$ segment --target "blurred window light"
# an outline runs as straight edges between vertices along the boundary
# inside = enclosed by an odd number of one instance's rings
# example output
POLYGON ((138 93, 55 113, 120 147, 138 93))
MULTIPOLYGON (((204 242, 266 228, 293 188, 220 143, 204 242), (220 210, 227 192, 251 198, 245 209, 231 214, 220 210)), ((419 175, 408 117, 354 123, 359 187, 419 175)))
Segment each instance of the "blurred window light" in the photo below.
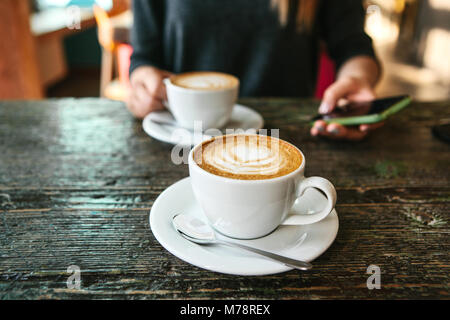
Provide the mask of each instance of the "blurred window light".
POLYGON ((366 12, 365 30, 375 41, 382 42, 392 42, 397 40, 399 31, 399 28, 397 24, 382 13, 382 9, 378 5, 372 4, 367 7, 366 12))
POLYGON ((380 15, 381 13, 381 8, 377 5, 369 5, 366 10, 366 13, 369 15, 375 14, 380 15))
POLYGON ((72 6, 87 7, 91 7, 95 4, 97 4, 98 5, 106 10, 108 10, 112 8, 112 0, 37 0, 38 5, 40 9, 57 8, 72 6))
POLYGON ((401 12, 403 9, 405 4, 405 0, 366 0, 367 5, 370 7, 370 5, 374 5, 378 6, 382 10, 388 12, 401 12))
POLYGON ((450 0, 429 0, 429 2, 430 6, 434 9, 441 10, 446 10, 450 11, 450 0))
POLYGON ((70 1, 71 0, 38 0, 38 3, 41 8, 52 7, 62 7, 67 6, 70 1))
POLYGON ((448 58, 448 54, 450 51, 450 31, 443 29, 438 28, 434 28, 429 31, 426 40, 426 44, 424 56, 424 65, 434 70, 440 77, 443 80, 447 83, 450 83, 450 59, 448 58))

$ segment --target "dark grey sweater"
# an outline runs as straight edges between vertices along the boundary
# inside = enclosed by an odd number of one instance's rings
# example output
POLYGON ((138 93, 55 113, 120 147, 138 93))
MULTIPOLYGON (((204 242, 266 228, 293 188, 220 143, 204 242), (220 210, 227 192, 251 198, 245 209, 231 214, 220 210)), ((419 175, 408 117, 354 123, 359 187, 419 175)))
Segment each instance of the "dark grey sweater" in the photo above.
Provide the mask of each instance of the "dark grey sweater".
POLYGON ((133 0, 134 22, 131 37, 134 51, 131 60, 130 72, 142 65, 150 65, 176 73, 201 70, 220 71, 233 74, 241 80, 240 96, 311 96, 315 88, 318 56, 319 40, 324 40, 330 55, 338 67, 350 57, 358 55, 374 56, 371 40, 364 32, 364 12, 360 1, 348 0, 335 0, 321 1, 313 29, 309 32, 297 32, 295 25, 295 17, 297 1, 292 0, 290 14, 287 25, 283 27, 279 23, 277 10, 271 9, 270 0, 133 0))

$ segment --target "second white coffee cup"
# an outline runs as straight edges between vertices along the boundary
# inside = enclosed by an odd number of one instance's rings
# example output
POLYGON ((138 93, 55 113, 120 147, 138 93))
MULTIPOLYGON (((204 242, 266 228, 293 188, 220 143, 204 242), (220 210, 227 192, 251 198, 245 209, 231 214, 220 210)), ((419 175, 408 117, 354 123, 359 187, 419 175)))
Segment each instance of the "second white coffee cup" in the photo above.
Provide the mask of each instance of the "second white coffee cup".
POLYGON ((212 90, 202 90, 178 86, 172 83, 169 77, 163 80, 165 85, 168 99, 166 106, 172 114, 179 125, 190 130, 197 129, 200 123, 202 130, 213 128, 221 128, 230 120, 232 112, 238 96, 239 86, 238 80, 234 86, 212 90))

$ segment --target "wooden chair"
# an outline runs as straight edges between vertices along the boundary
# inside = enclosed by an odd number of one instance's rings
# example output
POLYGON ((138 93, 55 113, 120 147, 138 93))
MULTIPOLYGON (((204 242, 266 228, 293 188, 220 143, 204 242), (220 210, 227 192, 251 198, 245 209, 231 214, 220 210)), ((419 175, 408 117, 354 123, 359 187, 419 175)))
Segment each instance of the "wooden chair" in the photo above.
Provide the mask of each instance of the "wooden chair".
POLYGON ((123 0, 114 0, 113 7, 109 12, 98 6, 94 5, 94 14, 98 28, 98 36, 99 42, 102 48, 101 76, 100 83, 100 96, 115 100, 125 101, 129 86, 128 79, 129 56, 131 55, 131 48, 129 44, 129 32, 132 22, 132 15, 129 9, 129 1, 123 0))

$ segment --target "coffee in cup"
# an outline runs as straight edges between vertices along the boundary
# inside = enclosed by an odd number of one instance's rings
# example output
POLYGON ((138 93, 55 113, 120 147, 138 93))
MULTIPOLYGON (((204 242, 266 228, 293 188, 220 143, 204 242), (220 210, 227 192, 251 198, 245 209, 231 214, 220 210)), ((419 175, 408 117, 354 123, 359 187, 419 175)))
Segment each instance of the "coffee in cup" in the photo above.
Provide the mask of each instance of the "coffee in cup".
POLYGON ((176 75, 175 75, 170 78, 171 83, 176 86, 181 87, 188 89, 199 90, 223 90, 227 89, 234 88, 239 85, 239 80, 235 77, 231 75, 223 73, 217 72, 188 72, 176 75))
POLYGON ((201 148, 197 148, 193 155, 195 161, 200 168, 215 175, 233 179, 244 180, 261 180, 279 177, 287 174, 299 168, 303 160, 302 156, 299 150, 290 144, 282 140, 262 135, 229 135, 221 139, 212 139, 202 144, 201 148))
POLYGON ((317 222, 328 216, 332 211, 336 202, 336 191, 332 184, 326 179, 319 177, 304 177, 305 163, 305 158, 302 152, 295 146, 283 140, 274 137, 246 134, 235 134, 215 137, 199 144, 192 149, 189 155, 189 173, 194 194, 211 226, 219 232, 230 237, 242 239, 250 239, 265 236, 274 230, 281 224, 309 224, 317 222), (327 199, 325 207, 315 213, 291 213, 295 201, 302 201, 302 194, 309 188, 316 188, 320 190, 326 195, 327 199))
POLYGON ((239 80, 235 77, 228 74, 217 72, 203 72, 191 72, 183 73, 164 79, 168 99, 166 106, 173 115, 179 125, 188 129, 197 129, 196 125, 201 124, 201 129, 204 130, 212 128, 221 128, 230 120, 232 112, 238 96, 239 84, 239 80))

